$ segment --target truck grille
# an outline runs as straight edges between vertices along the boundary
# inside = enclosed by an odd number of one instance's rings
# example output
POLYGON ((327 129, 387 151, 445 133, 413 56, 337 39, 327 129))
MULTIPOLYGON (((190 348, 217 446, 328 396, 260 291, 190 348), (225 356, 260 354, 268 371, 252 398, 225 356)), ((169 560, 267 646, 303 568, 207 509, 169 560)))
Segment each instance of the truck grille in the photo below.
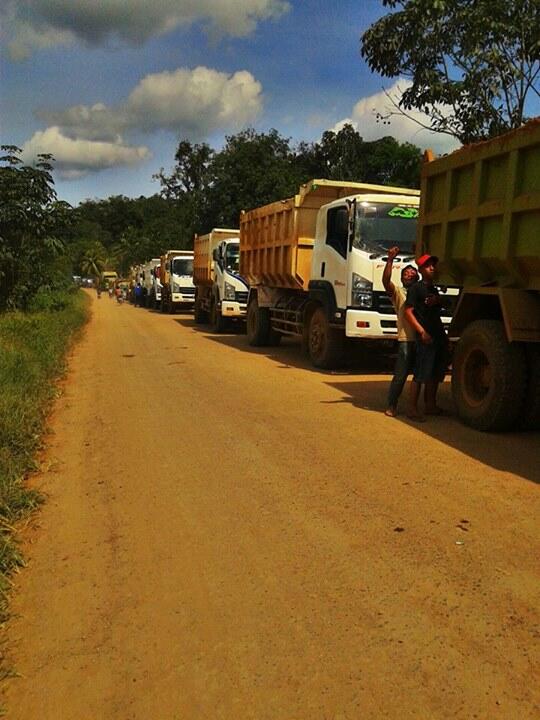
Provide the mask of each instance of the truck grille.
POLYGON ((248 296, 248 292, 246 291, 236 291, 235 294, 235 298, 236 302, 243 304, 247 303, 248 296))
POLYGON ((182 287, 180 291, 182 295, 195 295, 195 288, 193 287, 182 287))
POLYGON ((395 310, 391 299, 385 292, 381 292, 375 291, 373 294, 373 309, 378 312, 382 314, 390 314, 395 315, 395 310))

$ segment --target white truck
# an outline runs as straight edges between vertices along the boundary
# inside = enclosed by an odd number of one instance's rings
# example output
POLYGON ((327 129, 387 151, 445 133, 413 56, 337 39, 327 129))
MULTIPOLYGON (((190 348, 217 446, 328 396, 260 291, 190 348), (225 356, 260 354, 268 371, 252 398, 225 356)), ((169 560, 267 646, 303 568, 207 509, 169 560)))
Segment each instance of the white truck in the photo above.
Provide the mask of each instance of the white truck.
POLYGON ((248 342, 252 345, 276 345, 283 335, 301 336, 314 366, 324 368, 334 367, 344 359, 347 338, 358 340, 387 340, 397 338, 395 310, 381 282, 388 248, 397 245, 402 251, 394 263, 392 280, 399 285, 401 269, 407 264, 414 262, 417 218, 419 206, 419 190, 342 181, 313 180, 302 186, 294 197, 240 214, 240 272, 250 284, 247 317, 248 342))
POLYGON ((193 251, 183 250, 169 250, 161 257, 160 270, 160 280, 162 285, 160 311, 173 313, 178 309, 192 309, 195 297, 195 287, 193 281, 193 251))
POLYGON ((154 285, 154 274, 155 268, 160 266, 161 260, 160 258, 153 258, 142 266, 141 279, 144 295, 144 303, 147 308, 156 308, 156 301, 154 285))
POLYGON ((194 241, 194 282, 196 287, 195 308, 195 323, 202 323, 210 321, 216 332, 223 332, 226 328, 228 321, 245 321, 249 287, 239 272, 239 229, 214 228, 210 233, 203 235, 196 235, 194 241))
POLYGON ((153 309, 157 309, 161 307, 162 291, 162 286, 160 278, 161 270, 161 262, 159 258, 157 263, 151 270, 152 283, 148 302, 148 306, 153 309))

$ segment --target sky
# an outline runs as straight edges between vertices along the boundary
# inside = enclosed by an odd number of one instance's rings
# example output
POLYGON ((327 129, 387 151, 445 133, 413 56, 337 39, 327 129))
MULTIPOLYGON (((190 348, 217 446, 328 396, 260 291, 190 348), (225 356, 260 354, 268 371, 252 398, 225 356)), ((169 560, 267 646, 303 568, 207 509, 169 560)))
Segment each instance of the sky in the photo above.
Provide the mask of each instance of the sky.
POLYGON ((390 126, 376 121, 376 112, 389 109, 388 92, 396 98, 407 81, 384 79, 370 71, 360 54, 360 35, 385 11, 380 0, 151 0, 3 0, 0 9, 0 142, 21 146, 25 162, 32 162, 38 152, 49 152, 55 157, 54 179, 59 197, 75 205, 84 200, 120 195, 135 197, 159 193, 160 184, 151 177, 162 168, 170 172, 179 140, 208 143, 218 149, 226 136, 251 126, 261 132, 274 128, 294 141, 318 141, 325 130, 338 130, 345 121, 352 122, 366 141, 387 135, 441 152, 453 149, 447 136, 431 134, 405 118, 392 119, 390 126))

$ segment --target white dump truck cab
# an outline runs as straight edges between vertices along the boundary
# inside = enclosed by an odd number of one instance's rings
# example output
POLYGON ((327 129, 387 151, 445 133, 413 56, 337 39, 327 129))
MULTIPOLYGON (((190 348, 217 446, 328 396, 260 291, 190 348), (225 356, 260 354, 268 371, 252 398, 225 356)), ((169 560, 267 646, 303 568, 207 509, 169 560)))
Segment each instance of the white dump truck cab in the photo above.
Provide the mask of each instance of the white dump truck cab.
POLYGON ((196 295, 194 315, 196 324, 210 322, 216 332, 223 332, 231 321, 244 321, 246 317, 247 301, 249 287, 239 272, 240 246, 238 229, 214 228, 208 234, 194 236, 194 280, 196 287, 196 295))
POLYGON ((217 247, 213 250, 214 288, 217 309, 223 318, 245 318, 247 306, 248 290, 248 285, 239 274, 240 244, 237 238, 221 240, 217 247))
MULTIPOLYGON (((395 312, 390 298, 383 287, 382 276, 389 248, 399 246, 400 252, 393 265, 392 282, 401 286, 401 272, 406 265, 414 265, 417 222, 419 211, 419 196, 410 196, 369 194, 341 199, 322 207, 318 216, 313 250, 311 279, 309 285, 310 293, 325 294, 326 303, 332 304, 334 317, 331 322, 344 325, 346 337, 376 340, 396 337, 397 329, 395 312)), ((457 297, 457 289, 440 288, 442 292, 457 297)), ((450 316, 442 320, 449 325, 450 316)))
POLYGON ((161 258, 161 270, 160 277, 162 284, 161 311, 166 312, 174 312, 179 309, 192 309, 195 298, 195 287, 193 281, 193 251, 170 251, 161 258))
POLYGON ((160 265, 160 258, 153 258, 142 267, 141 282, 143 289, 143 301, 146 307, 153 308, 155 307, 154 284, 154 273, 155 267, 160 265))
POLYGON ((155 308, 159 308, 161 303, 162 295, 162 286, 160 278, 161 271, 161 267, 159 262, 151 269, 152 281, 152 285, 150 291, 150 307, 155 308))

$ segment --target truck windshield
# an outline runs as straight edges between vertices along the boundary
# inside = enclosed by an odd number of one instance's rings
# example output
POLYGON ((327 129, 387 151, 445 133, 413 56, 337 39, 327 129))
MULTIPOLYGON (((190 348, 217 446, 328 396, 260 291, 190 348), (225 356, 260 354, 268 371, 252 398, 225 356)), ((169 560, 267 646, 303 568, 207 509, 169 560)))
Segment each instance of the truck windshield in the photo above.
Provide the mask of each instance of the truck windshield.
POLYGON ((226 268, 227 270, 235 272, 239 270, 239 266, 240 254, 239 244, 231 244, 226 246, 226 268))
POLYGON ((354 247, 365 252, 376 255, 382 255, 394 246, 399 246, 401 254, 413 256, 415 251, 416 230, 418 213, 418 206, 384 203, 379 204, 363 203, 358 205, 355 227, 354 247))
POLYGON ((189 258, 174 258, 172 265, 172 273, 176 275, 183 276, 193 276, 193 259, 189 258))

